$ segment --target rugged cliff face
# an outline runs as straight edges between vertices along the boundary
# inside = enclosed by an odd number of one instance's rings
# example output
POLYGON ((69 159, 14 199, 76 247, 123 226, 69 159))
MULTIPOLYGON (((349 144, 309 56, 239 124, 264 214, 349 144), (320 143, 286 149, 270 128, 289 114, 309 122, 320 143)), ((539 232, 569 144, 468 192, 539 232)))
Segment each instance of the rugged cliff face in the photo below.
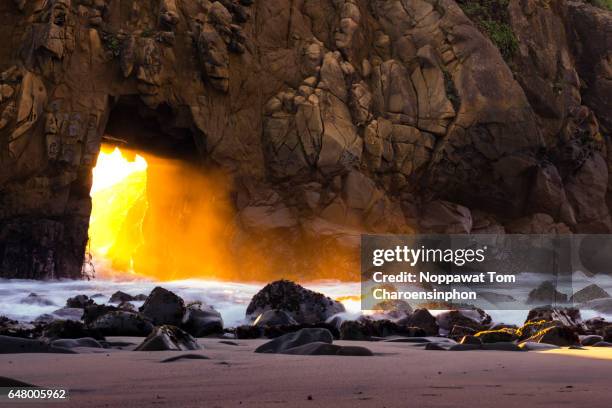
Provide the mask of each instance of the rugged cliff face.
MULTIPOLYGON (((232 175, 236 221, 247 236, 265 236, 267 231, 316 241, 324 247, 331 242, 351 247, 360 232, 398 232, 421 231, 466 233, 515 232, 611 232, 610 189, 612 109, 612 12, 582 2, 521 0, 320 0, 9 0, 0 3, 0 34, 4 40, 0 60, 0 276, 28 278, 79 277, 88 232, 91 174, 104 135, 120 124, 127 111, 132 123, 157 123, 155 132, 145 135, 127 131, 124 137, 135 147, 200 162, 203 172, 212 167, 225 169, 232 175)), ((297 241, 283 238, 285 250, 297 241)))

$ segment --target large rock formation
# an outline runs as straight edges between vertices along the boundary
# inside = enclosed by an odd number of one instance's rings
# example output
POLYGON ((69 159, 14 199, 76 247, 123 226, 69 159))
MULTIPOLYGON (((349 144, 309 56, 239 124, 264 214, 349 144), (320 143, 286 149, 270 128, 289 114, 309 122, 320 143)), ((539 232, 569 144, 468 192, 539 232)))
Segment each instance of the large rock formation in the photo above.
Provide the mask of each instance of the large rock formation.
POLYGON ((0 33, 4 41, 0 56, 0 276, 27 278, 79 277, 88 235, 91 174, 104 134, 121 133, 121 117, 159 124, 153 133, 124 132, 121 138, 137 149, 186 158, 228 171, 232 176, 236 221, 245 234, 260 237, 272 230, 279 239, 271 248, 283 254, 303 236, 325 247, 330 241, 353 249, 358 233, 433 230, 440 232, 504 231, 504 226, 520 218, 530 232, 534 214, 545 214, 558 231, 610 232, 610 187, 611 69, 612 13, 581 2, 514 0, 496 6, 504 11, 479 21, 470 4, 479 0, 319 0, 159 0, 147 2, 132 0, 3 1, 0 5, 0 33))

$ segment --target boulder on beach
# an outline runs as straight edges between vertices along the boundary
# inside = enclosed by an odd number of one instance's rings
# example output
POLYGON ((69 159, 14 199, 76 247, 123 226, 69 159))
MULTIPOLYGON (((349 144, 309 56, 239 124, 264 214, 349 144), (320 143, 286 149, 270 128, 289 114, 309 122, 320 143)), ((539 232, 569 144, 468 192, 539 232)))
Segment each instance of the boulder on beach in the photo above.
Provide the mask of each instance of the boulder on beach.
POLYGON ((129 294, 122 291, 117 291, 111 295, 110 300, 109 298, 109 303, 119 303, 133 301, 134 297, 129 294))
POLYGON ((440 313, 436 318, 438 324, 441 329, 450 332, 454 326, 460 326, 467 327, 476 331, 480 331, 488 329, 492 321, 491 316, 481 309, 475 308, 471 309, 451 310, 446 312, 440 313))
POLYGON ((67 299, 66 303, 66 307, 69 308, 78 308, 83 309, 87 306, 93 305, 95 302, 87 296, 85 295, 78 295, 67 299))
POLYGON ((177 327, 169 325, 162 325, 154 328, 153 330, 142 343, 135 348, 135 351, 177 351, 198 350, 202 348, 191 335, 177 327))
POLYGON ((381 315, 381 317, 387 319, 392 320, 396 320, 408 317, 412 314, 412 308, 410 304, 405 301, 401 300, 384 300, 374 305, 372 309, 376 312, 376 315, 381 315))
POLYGON ((104 348, 96 339, 90 338, 80 338, 78 339, 61 339, 55 340, 50 343, 52 347, 58 347, 67 349, 71 349, 84 347, 93 348, 104 348))
POLYGON ((477 330, 473 328, 458 325, 454 325, 450 331, 448 335, 450 337, 454 339, 461 338, 464 336, 469 335, 475 335, 477 332, 477 330))
POLYGON ((234 334, 236 339, 254 339, 261 338, 264 334, 263 328, 251 325, 239 325, 234 330, 234 334))
POLYGON ((6 336, 26 338, 34 338, 40 336, 40 330, 39 325, 25 323, 19 322, 15 320, 10 319, 4 316, 0 316, 0 335, 6 336))
POLYGON ((42 296, 35 293, 30 293, 29 295, 22 299, 21 299, 19 303, 24 304, 30 305, 47 306, 52 306, 56 305, 54 302, 42 296))
POLYGON ((31 353, 65 353, 70 354, 75 352, 65 348, 52 346, 49 342, 38 339, 27 339, 0 335, 0 354, 31 353))
POLYGON ((117 307, 120 310, 127 311, 131 311, 135 312, 136 310, 136 308, 131 302, 127 301, 122 301, 124 302, 120 302, 117 307))
POLYGON ((93 304, 95 305, 88 306, 83 310, 82 319, 84 323, 89 325, 99 317, 111 312, 119 310, 118 308, 114 306, 93 304))
POLYGON ((580 345, 580 340, 575 330, 569 327, 561 326, 553 326, 542 330, 526 340, 531 342, 551 344, 559 346, 569 346, 580 345))
POLYGON ((186 312, 187 311, 183 299, 172 292, 161 287, 155 287, 139 310, 144 315, 150 319, 156 325, 170 325, 179 326, 183 323, 186 312))
POLYGON ((281 353, 287 350, 307 344, 317 342, 332 344, 333 342, 333 338, 332 334, 329 330, 316 328, 310 329, 302 329, 296 332, 287 334, 274 339, 258 347, 255 351, 257 353, 281 353))
POLYGON ((345 356, 373 356, 372 351, 367 348, 358 346, 343 346, 321 342, 315 342, 291 348, 280 352, 280 354, 297 355, 322 355, 345 356))
POLYGON ((473 344, 480 345, 483 343, 481 339, 478 337, 471 335, 467 335, 463 337, 462 337, 458 344, 473 344))
POLYGON ((540 285, 529 292, 528 297, 526 303, 531 304, 550 304, 563 303, 567 302, 567 295, 557 291, 556 286, 550 281, 543 281, 540 285))
POLYGON ((278 326, 297 325, 298 323, 286 312, 282 310, 272 309, 274 310, 268 310, 258 316, 253 323, 254 326, 278 326))
POLYGON ((134 336, 141 337, 148 336, 152 331, 154 327, 153 323, 143 315, 139 313, 127 311, 111 311, 95 319, 90 325, 91 329, 95 330, 105 336, 134 336))
POLYGON ((590 301, 595 299, 610 298, 610 295, 602 288, 595 284, 591 284, 580 290, 575 293, 570 298, 570 302, 577 303, 582 303, 590 301))
POLYGON ((591 346, 602 341, 603 341, 603 337, 598 335, 586 335, 588 336, 584 336, 580 337, 580 344, 583 346, 591 346))
POLYGON ((525 340, 533 336, 537 333, 541 331, 550 327, 561 325, 562 324, 556 321, 536 320, 531 320, 526 322, 522 327, 518 328, 516 332, 519 340, 525 340))
POLYGON ((435 317, 426 309, 422 308, 416 309, 413 313, 397 321, 397 324, 404 326, 411 327, 416 327, 420 328, 424 330, 427 336, 437 336, 439 333, 439 326, 435 317))
POLYGON ((71 320, 78 321, 82 320, 84 309, 82 308, 77 308, 65 307, 54 311, 50 313, 52 320, 71 320))
POLYGON ((195 337, 202 337, 213 334, 218 334, 223 332, 223 320, 221 314, 211 306, 200 303, 191 304, 187 309, 187 315, 186 320, 183 326, 184 330, 195 337))
POLYGON ((603 329, 609 325, 612 325, 612 322, 607 322, 604 318, 600 317, 595 317, 590 319, 589 319, 584 322, 584 325, 586 329, 589 333, 594 333, 602 331, 603 329))
POLYGON ((504 328, 505 329, 483 331, 476 333, 475 337, 479 338, 483 343, 492 343, 507 342, 511 342, 519 338, 516 330, 504 328))
POLYGON ((559 322, 560 325, 568 327, 583 328, 584 326, 579 309, 575 308, 567 307, 562 308, 549 306, 542 306, 530 310, 526 319, 526 322, 535 321, 554 321, 559 322))
POLYGON ((344 305, 322 294, 307 289, 297 284, 287 280, 280 280, 268 284, 253 297, 246 310, 246 317, 253 321, 260 315, 269 310, 281 310, 287 313, 298 323, 312 324, 325 322, 329 318, 334 315, 345 311, 344 305))
POLYGON ((612 325, 609 325, 605 327, 602 332, 603 333, 604 341, 608 342, 612 342, 612 325))
POLYGON ((424 329, 416 327, 410 327, 402 325, 387 319, 379 319, 377 320, 363 317, 356 321, 344 321, 341 325, 339 331, 340 340, 370 340, 373 338, 382 338, 391 336, 420 337, 427 335, 424 329))
POLYGON ((289 333, 293 333, 303 329, 322 328, 330 331, 335 340, 341 337, 338 329, 336 326, 326 323, 319 323, 317 324, 299 324, 283 325, 265 326, 261 327, 253 326, 252 327, 260 329, 263 333, 263 337, 273 339, 289 333))
POLYGON ((84 324, 82 322, 69 320, 55 320, 44 327, 42 334, 43 337, 50 339, 75 339, 79 338, 90 337, 103 340, 104 338, 102 334, 96 330, 88 327, 84 324))

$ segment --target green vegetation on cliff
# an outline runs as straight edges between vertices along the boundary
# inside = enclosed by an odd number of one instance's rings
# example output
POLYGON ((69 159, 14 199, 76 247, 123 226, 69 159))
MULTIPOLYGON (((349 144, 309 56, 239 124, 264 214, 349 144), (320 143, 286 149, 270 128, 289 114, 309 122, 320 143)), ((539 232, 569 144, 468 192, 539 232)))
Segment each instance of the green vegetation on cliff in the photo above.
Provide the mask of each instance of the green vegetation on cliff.
POLYGON ((587 0, 588 3, 600 8, 612 11, 612 0, 587 0))
MULTIPOLYGON (((510 61, 514 55, 518 48, 518 41, 509 24, 508 8, 509 0, 459 0, 458 3, 464 12, 492 41, 498 48, 506 61, 510 61)), ((594 0, 597 1, 612 1, 610 0, 594 0)))

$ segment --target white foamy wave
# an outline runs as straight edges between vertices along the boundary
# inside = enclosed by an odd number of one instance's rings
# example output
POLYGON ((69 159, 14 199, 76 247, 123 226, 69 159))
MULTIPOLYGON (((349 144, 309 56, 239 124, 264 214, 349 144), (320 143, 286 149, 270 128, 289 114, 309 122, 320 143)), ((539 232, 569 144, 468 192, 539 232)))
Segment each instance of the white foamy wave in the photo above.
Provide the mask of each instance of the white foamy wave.
MULTIPOLYGON (((70 280, 58 281, 8 280, 0 279, 0 314, 19 321, 33 321, 42 314, 51 313, 65 306, 67 299, 76 295, 83 294, 93 298, 99 304, 107 303, 113 293, 119 290, 134 295, 143 294, 148 295, 155 286, 162 286, 182 297, 187 303, 198 301, 214 306, 222 315, 227 328, 245 323, 245 311, 251 299, 265 284, 261 283, 241 283, 194 279, 168 282, 159 282, 147 280, 114 281, 110 280, 74 281, 70 280), (44 299, 52 304, 28 304, 23 301, 32 292, 44 299)), ((306 288, 322 293, 334 299, 340 299, 347 310, 346 317, 355 318, 361 314, 359 297, 361 288, 360 282, 349 283, 329 280, 303 283, 306 288)), ((527 316, 527 308, 520 310, 500 310, 486 309, 495 322, 521 325, 527 316)), ((582 310, 583 319, 600 316, 612 321, 612 315, 590 310, 582 310)), ((574 274, 574 287, 581 288, 592 282, 592 278, 581 279, 580 275, 574 274)), ((598 281, 607 291, 612 286, 605 282, 598 281)), ((135 306, 140 306, 143 302, 133 302, 135 306)), ((527 291, 520 296, 526 298, 527 291)), ((435 315, 441 311, 431 311, 435 315)))
MULTIPOLYGON (((78 281, 67 280, 63 281, 1 280, 0 281, 0 314, 19 321, 32 321, 42 314, 51 313, 65 306, 67 299, 76 295, 83 294, 90 297, 94 296, 97 304, 107 303, 113 293, 121 291, 134 295, 143 294, 148 295, 155 286, 162 286, 182 297, 187 303, 198 301, 214 306, 222 315, 226 326, 230 327, 244 323, 245 311, 251 299, 265 284, 259 283, 239 283, 193 279, 169 282, 158 282, 147 280, 135 280, 123 282, 106 280, 78 281), (37 304, 27 304, 23 301, 31 292, 53 303, 49 305, 37 304)), ((309 289, 323 293, 335 299, 359 295, 360 287, 359 283, 344 283, 336 281, 320 281, 303 284, 309 289)), ((359 302, 345 301, 345 306, 350 313, 359 311, 359 302)), ((133 302, 137 307, 142 303, 133 302)))

